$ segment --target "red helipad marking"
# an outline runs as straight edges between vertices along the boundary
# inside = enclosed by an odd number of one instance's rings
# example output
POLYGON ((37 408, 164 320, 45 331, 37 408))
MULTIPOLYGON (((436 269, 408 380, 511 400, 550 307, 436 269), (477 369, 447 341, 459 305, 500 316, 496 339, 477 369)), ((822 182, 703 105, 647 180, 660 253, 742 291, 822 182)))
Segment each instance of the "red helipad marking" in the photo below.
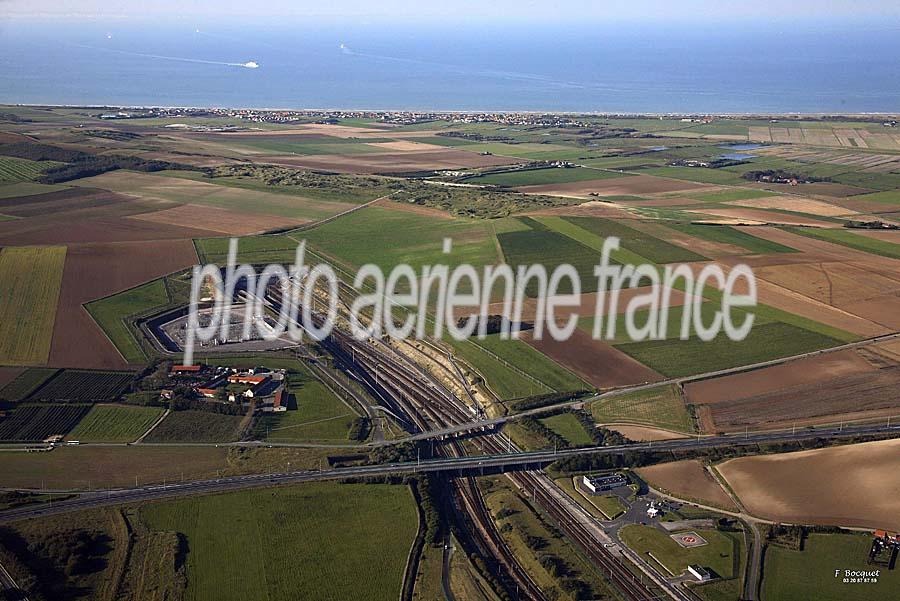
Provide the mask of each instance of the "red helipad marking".
POLYGON ((697 542, 696 538, 692 536, 685 536, 681 537, 681 539, 684 543, 692 544, 697 542))

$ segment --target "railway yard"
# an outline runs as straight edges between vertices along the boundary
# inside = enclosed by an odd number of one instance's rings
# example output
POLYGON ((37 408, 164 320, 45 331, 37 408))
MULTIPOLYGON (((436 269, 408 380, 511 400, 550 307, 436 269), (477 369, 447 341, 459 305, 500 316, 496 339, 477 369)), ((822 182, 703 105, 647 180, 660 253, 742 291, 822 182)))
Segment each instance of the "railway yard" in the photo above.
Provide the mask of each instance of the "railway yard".
MULTIPOLYGON (((867 590, 887 598, 899 581, 891 561, 869 553, 873 530, 900 531, 896 508, 900 410, 900 134, 873 118, 710 117, 558 116, 551 122, 459 114, 399 123, 375 116, 345 120, 307 113, 284 124, 213 112, 103 120, 93 108, 9 106, 0 113, 0 557, 0 585, 30 599, 243 599, 251 589, 264 599, 539 600, 738 600, 845 599, 843 588, 782 580, 805 562, 824 580, 835 569, 882 570, 867 590), (527 291, 519 338, 504 340, 490 327, 483 338, 351 336, 350 309, 366 288, 354 285, 354 273, 363 266, 437 265, 571 265, 581 278, 575 333, 567 342, 536 339, 531 329, 539 301, 527 291), (631 286, 611 313, 616 335, 595 338, 593 309, 603 294, 591 274, 608 237, 622 241, 611 260, 622 265, 753 268, 759 294, 752 331, 744 341, 678 335, 678 319, 692 309, 709 318, 722 291, 672 289, 668 337, 637 342, 625 336, 625 303, 648 286, 631 286), (309 333, 324 323, 328 291, 305 280, 306 308, 272 282, 262 290, 237 289, 225 299, 234 312, 221 337, 196 348, 194 366, 182 365, 194 265, 226 263, 230 236, 239 238, 237 259, 258 273, 270 263, 293 265, 298 244, 305 243, 306 263, 331 265, 338 277, 335 328, 324 340, 244 336, 244 308, 256 304, 250 321, 270 330, 284 309, 307 309, 309 317, 292 324, 309 333), (321 563, 321 575, 292 576, 292 557, 321 563)), ((491 289, 490 324, 515 317, 491 289)), ((391 306, 390 319, 399 321, 410 311, 391 306)), ((443 319, 428 308, 427 324, 443 319)), ((200 326, 214 319, 207 305, 200 326)))

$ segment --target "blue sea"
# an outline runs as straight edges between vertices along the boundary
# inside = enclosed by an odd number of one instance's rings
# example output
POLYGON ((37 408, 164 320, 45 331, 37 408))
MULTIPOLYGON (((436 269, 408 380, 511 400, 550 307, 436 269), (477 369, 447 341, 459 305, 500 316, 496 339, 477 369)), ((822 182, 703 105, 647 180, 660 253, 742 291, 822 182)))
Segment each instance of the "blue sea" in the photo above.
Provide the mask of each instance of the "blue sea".
POLYGON ((0 103, 15 103, 302 108, 730 113, 779 112, 900 112, 900 36, 896 23, 783 22, 775 26, 760 23, 678 24, 558 25, 454 26, 373 24, 327 25, 273 21, 195 23, 150 21, 33 21, 0 19, 0 103), (259 68, 237 66, 251 61, 259 68))

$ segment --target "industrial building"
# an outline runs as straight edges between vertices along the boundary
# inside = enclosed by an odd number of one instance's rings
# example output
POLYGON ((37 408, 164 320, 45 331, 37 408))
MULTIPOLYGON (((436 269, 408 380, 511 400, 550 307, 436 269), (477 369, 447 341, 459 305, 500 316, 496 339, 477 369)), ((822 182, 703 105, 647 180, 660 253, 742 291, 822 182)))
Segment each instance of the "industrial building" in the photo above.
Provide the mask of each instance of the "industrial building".
POLYGON ((619 473, 614 474, 600 475, 587 475, 583 476, 582 485, 589 491, 594 494, 604 491, 615 489, 627 485, 629 481, 627 477, 619 473))

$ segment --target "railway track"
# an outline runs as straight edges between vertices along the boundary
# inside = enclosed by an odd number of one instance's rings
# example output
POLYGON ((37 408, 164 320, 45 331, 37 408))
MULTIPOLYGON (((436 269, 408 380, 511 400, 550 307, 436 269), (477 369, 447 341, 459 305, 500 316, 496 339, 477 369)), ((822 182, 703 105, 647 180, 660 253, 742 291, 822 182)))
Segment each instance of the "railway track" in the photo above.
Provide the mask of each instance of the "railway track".
MULTIPOLYGON (((350 368, 373 393, 399 415, 404 416, 409 430, 427 431, 467 423, 473 418, 467 405, 448 390, 434 377, 411 359, 390 346, 376 339, 359 340, 335 329, 323 345, 350 368)), ((569 510, 560 500, 555 484, 546 477, 526 472, 506 474, 519 489, 532 491, 534 500, 585 553, 609 580, 620 594, 629 601, 645 601, 656 597, 651 589, 637 580, 629 569, 598 542, 585 525, 572 518, 569 510)), ((471 523, 478 534, 480 545, 502 565, 508 580, 514 582, 520 594, 536 601, 545 601, 547 597, 531 576, 520 564, 501 536, 473 477, 451 478, 461 508, 471 519, 471 523)), ((478 438, 476 442, 485 452, 502 453, 509 449, 496 433, 478 438)), ((465 449, 456 439, 438 450, 453 457, 465 456, 465 449)), ((280 290, 270 290, 269 298, 281 302, 280 290)), ((314 313, 314 320, 323 319, 314 313)))

